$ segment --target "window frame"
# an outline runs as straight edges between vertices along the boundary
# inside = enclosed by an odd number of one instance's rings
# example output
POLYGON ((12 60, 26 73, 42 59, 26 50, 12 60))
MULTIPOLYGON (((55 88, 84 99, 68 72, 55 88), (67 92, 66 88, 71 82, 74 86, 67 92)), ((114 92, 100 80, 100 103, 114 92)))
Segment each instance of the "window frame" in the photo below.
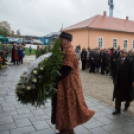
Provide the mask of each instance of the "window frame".
POLYGON ((123 42, 123 48, 127 50, 128 48, 128 39, 124 39, 123 42), (127 48, 124 47, 125 43, 124 45, 124 41, 127 41, 127 48))
POLYGON ((132 40, 132 50, 134 50, 134 40, 132 40))
POLYGON ((113 38, 112 47, 116 49, 118 48, 118 42, 118 38, 113 38), (117 41, 117 46, 115 48, 114 45, 114 39, 116 39, 117 41))
POLYGON ((101 47, 99 45, 99 39, 102 39, 102 47, 100 48, 103 48, 104 44, 104 38, 102 37, 98 37, 98 42, 97 47, 101 47))

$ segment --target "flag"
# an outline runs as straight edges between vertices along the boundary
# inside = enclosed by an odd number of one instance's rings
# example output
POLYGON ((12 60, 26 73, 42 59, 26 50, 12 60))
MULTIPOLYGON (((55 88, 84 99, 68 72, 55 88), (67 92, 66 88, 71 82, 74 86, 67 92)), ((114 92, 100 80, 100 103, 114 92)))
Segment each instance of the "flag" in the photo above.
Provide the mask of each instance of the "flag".
POLYGON ((108 4, 109 6, 111 2, 109 1, 111 0, 108 0, 108 4))

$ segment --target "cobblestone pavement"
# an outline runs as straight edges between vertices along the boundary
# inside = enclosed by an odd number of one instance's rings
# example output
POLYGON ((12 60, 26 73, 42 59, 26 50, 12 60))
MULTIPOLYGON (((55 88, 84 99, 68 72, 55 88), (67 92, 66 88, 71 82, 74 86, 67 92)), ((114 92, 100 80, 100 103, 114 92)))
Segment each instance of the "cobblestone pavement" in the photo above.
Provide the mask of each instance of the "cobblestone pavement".
MULTIPOLYGON (((15 90, 15 86, 18 81, 20 76, 27 66, 23 64, 24 65, 14 65, 6 69, 0 70, 0 134, 54 134, 59 131, 55 130, 55 126, 51 124, 50 120, 51 114, 51 103, 49 99, 47 102, 45 108, 44 107, 38 108, 33 107, 30 105, 23 105, 18 102, 17 101, 14 90, 15 90)), ((96 111, 96 113, 93 118, 89 121, 75 128, 75 130, 76 134, 134 134, 134 118, 123 113, 121 115, 115 116, 111 115, 113 108, 108 105, 97 100, 89 96, 85 95, 85 97, 88 107, 96 111)))
MULTIPOLYGON (((99 73, 89 73, 88 70, 83 70, 85 71, 80 70, 81 77, 82 81, 82 84, 83 90, 85 94, 90 96, 96 99, 109 105, 113 107, 115 107, 115 103, 116 102, 112 101, 113 97, 113 88, 114 90, 113 80, 107 75, 102 75, 99 73)), ((134 102, 132 102, 127 112, 126 113, 132 116, 134 116, 134 102)), ((122 111, 124 108, 125 104, 123 101, 122 106, 122 111)))

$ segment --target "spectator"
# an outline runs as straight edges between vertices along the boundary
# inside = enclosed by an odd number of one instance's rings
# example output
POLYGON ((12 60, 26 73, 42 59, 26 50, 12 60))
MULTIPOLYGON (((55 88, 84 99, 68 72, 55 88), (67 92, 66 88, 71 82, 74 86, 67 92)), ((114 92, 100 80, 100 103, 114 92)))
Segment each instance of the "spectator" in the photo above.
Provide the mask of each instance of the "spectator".
POLYGON ((96 56, 95 51, 93 48, 90 53, 89 59, 90 63, 90 70, 89 71, 90 73, 93 72, 95 73, 95 62, 96 58, 95 60, 96 56))
POLYGON ((16 61, 18 65, 19 63, 19 50, 17 44, 14 43, 13 45, 12 52, 12 60, 15 65, 16 61))
POLYGON ((82 70, 85 70, 86 66, 87 57, 87 53, 85 48, 83 48, 81 55, 82 66, 82 70))
POLYGON ((32 51, 32 47, 30 45, 29 49, 30 55, 32 51))
POLYGON ((121 112, 121 102, 122 102, 126 101, 124 111, 127 111, 130 105, 130 102, 133 101, 133 95, 134 81, 133 66, 133 62, 131 58, 127 57, 127 53, 126 49, 122 49, 120 52, 120 56, 116 61, 115 77, 114 90, 113 96, 113 100, 116 99, 115 102, 115 112, 114 110, 113 115, 120 114, 121 112))
POLYGON ((24 49, 22 45, 19 45, 19 63, 23 64, 24 53, 24 49))

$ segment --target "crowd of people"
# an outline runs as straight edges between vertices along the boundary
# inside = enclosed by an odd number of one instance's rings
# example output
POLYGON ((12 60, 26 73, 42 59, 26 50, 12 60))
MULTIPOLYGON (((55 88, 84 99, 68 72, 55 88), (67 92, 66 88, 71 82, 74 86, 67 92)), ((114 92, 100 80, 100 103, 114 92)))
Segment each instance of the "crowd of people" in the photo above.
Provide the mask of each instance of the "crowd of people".
POLYGON ((120 51, 120 46, 116 49, 112 48, 108 49, 102 49, 98 48, 94 49, 88 49, 88 51, 87 52, 85 48, 83 48, 81 53, 80 48, 76 47, 75 53, 76 51, 79 61, 81 58, 82 66, 82 70, 89 69, 90 74, 91 73, 95 73, 100 71, 98 70, 101 69, 101 72, 99 72, 103 75, 105 74, 110 76, 113 80, 114 88, 113 97, 113 101, 115 98, 115 110, 113 113, 113 115, 120 114, 121 112, 121 102, 122 102, 126 101, 124 109, 124 111, 127 111, 130 105, 134 98, 134 50, 127 51, 126 49, 121 49, 120 51))
POLYGON ((18 46, 15 42, 12 46, 12 49, 10 50, 7 45, 3 44, 1 48, 1 52, 0 50, 1 54, 0 54, 2 58, 3 64, 6 64, 7 60, 9 63, 9 58, 11 53, 11 62, 15 64, 17 63, 18 64, 23 64, 23 59, 25 55, 25 50, 24 46, 19 44, 18 46))
POLYGON ((12 55, 11 53, 12 57, 11 62, 15 64, 17 63, 18 64, 23 64, 23 59, 25 55, 25 50, 24 46, 19 44, 18 46, 16 43, 14 43, 12 49, 12 55))
MULTIPOLYGON (((81 53, 80 48, 81 47, 77 46, 75 51, 76 51, 78 57, 82 64, 82 70, 84 70, 88 68, 89 68, 89 72, 92 73, 92 72, 94 73, 99 72, 99 69, 101 69, 101 73, 102 75, 106 74, 110 76, 112 78, 114 78, 115 66, 115 62, 120 56, 120 46, 116 49, 112 48, 106 49, 94 48, 96 49, 91 49, 85 50, 87 49, 83 48, 81 53)), ((134 54, 134 51, 130 50, 132 51, 127 52, 127 56, 131 58, 133 58, 134 54)))

